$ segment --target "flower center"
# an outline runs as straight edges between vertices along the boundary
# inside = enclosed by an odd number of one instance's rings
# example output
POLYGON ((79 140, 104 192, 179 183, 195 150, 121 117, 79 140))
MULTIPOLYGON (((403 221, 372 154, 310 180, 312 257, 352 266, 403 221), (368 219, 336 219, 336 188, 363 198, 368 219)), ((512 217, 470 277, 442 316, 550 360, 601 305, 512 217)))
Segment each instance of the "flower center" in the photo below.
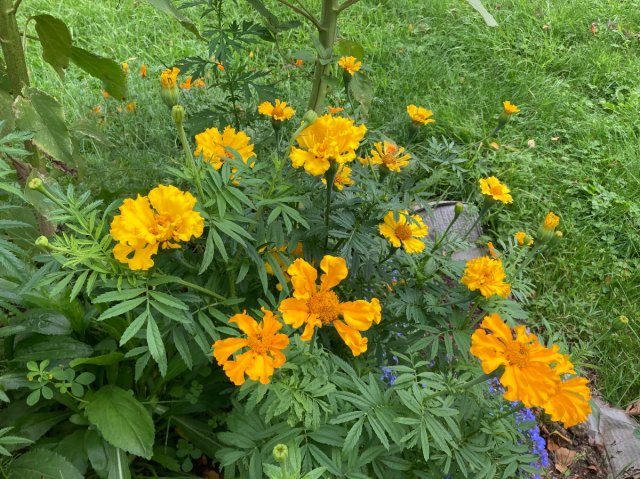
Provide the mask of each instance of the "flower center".
POLYGON ((275 106, 272 112, 272 117, 276 119, 279 119, 284 117, 284 112, 282 108, 278 106, 275 106))
POLYGON ((311 297, 308 302, 308 308, 312 314, 316 314, 324 325, 329 324, 338 319, 340 313, 339 304, 340 304, 337 295, 332 291, 326 291, 324 292, 318 292, 311 297))
POLYGON ((506 353, 505 355, 510 365, 520 367, 526 367, 529 363, 529 355, 528 350, 523 343, 513 341, 506 345, 506 353))
POLYGON ((498 185, 499 186, 495 186, 491 187, 490 191, 492 195, 498 196, 503 194, 503 192, 502 187, 498 185))
POLYGON ((396 159, 395 154, 391 152, 388 152, 382 157, 382 161, 384 165, 389 166, 387 165, 392 165, 396 163, 396 159))
POLYGON ((257 354, 265 354, 271 350, 271 338, 265 337, 260 333, 248 336, 247 340, 248 346, 251 350, 257 354))
POLYGON ((401 225, 396 226, 395 230, 395 234, 398 239, 402 241, 409 240, 412 236, 412 231, 409 225, 405 224, 401 225))

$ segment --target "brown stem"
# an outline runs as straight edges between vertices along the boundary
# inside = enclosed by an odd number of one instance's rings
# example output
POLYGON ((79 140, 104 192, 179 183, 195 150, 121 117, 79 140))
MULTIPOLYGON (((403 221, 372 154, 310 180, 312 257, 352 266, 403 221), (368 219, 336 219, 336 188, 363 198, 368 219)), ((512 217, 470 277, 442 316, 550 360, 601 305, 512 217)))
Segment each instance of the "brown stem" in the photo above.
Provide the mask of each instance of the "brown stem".
POLYGON ((319 115, 323 108, 327 87, 326 78, 329 73, 330 64, 325 62, 324 53, 326 52, 330 55, 332 54, 336 38, 337 30, 337 24, 339 9, 339 5, 338 0, 323 0, 321 19, 321 25, 318 30, 320 43, 325 51, 320 52, 316 61, 312 90, 309 102, 309 109, 316 111, 319 115))
POLYGON ((29 87, 29 79, 27 67, 16 17, 16 12, 19 1, 14 5, 11 0, 0 0, 0 45, 5 61, 9 82, 10 90, 9 92, 14 98, 20 95, 24 87, 29 87))

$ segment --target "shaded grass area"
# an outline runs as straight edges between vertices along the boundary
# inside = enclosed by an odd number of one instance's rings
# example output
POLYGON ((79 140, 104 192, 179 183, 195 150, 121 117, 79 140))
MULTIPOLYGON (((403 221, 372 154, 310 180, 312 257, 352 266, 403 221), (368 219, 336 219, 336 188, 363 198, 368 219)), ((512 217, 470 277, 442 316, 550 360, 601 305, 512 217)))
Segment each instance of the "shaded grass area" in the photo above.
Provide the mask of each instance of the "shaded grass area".
MULTIPOLYGON (((509 0, 484 2, 501 26, 490 30, 464 2, 407 0, 363 1, 343 17, 340 35, 362 43, 375 94, 367 125, 401 142, 406 123, 405 106, 412 102, 433 109, 438 122, 422 140, 432 134, 457 143, 467 171, 464 183, 451 174, 443 189, 461 191, 464 200, 474 197, 477 177, 493 173, 513 189, 516 203, 490 219, 488 230, 494 239, 505 238, 518 230, 535 231, 549 209, 561 215, 564 238, 558 249, 533 263, 530 277, 536 289, 529 306, 532 322, 554 334, 558 332, 577 346, 577 358, 596 368, 598 389, 613 403, 626 404, 640 397, 640 317, 639 313, 640 185, 640 84, 640 5, 637 1, 597 0, 509 0), (522 110, 498 136, 498 150, 478 146, 494 126, 503 100, 513 100, 522 110), (618 322, 621 314, 629 319, 627 327, 618 322)), ((81 45, 131 65, 131 100, 137 103, 133 114, 117 113, 117 102, 100 98, 100 84, 70 69, 61 96, 71 117, 89 117, 102 122, 116 148, 107 149, 89 140, 84 145, 88 164, 86 182, 94 187, 106 182, 110 194, 134 190, 162 180, 161 166, 178 158, 169 117, 157 93, 157 77, 162 68, 183 57, 206 51, 203 44, 145 3, 130 0, 97 2, 51 2, 35 0, 25 3, 30 12, 46 11, 66 20, 81 45), (143 81, 135 73, 141 62, 149 65, 149 77, 143 81), (90 112, 100 104, 101 114, 90 112)), ((302 111, 307 100, 308 82, 279 82, 280 93, 302 111)), ((58 79, 31 51, 35 83, 53 92, 61 89, 58 79)), ((295 50, 311 44, 306 30, 283 34, 280 53, 292 60, 295 50)), ((280 70, 289 68, 269 43, 255 46, 255 62, 280 70)), ((194 106, 206 103, 215 92, 190 92, 188 100, 194 106)), ((329 100, 335 104, 341 98, 335 90, 329 100)), ((299 71, 302 78, 310 72, 310 64, 299 71)), ((416 144, 413 151, 424 152, 424 144, 416 144)))

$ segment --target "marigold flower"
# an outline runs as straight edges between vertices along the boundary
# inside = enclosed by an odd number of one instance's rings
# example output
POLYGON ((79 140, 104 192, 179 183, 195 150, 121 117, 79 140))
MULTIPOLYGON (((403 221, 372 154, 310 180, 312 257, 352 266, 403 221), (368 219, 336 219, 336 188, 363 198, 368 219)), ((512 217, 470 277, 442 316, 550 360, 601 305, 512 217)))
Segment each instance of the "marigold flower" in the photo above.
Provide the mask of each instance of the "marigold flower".
POLYGON ((140 69, 140 74, 141 78, 146 78, 147 74, 147 68, 145 64, 141 64, 140 69))
POLYGON ((435 123, 436 120, 429 118, 433 116, 433 111, 412 104, 407 106, 407 112, 410 118, 415 126, 426 125, 426 124, 435 123))
POLYGON ((209 162, 217 171, 221 168, 225 159, 234 159, 234 154, 227 149, 233 149, 241 158, 246 165, 250 158, 255 157, 254 146, 251 142, 251 138, 247 134, 242 131, 237 131, 230 126, 226 126, 222 135, 217 128, 210 128, 201 133, 195 135, 196 144, 195 155, 202 155, 205 161, 209 162))
POLYGON ((105 98, 111 97, 110 96, 110 94, 105 90, 101 92, 102 97, 105 98))
POLYGON ((352 76, 361 69, 362 62, 358 61, 354 56, 344 56, 339 59, 338 64, 343 69, 352 76))
POLYGON ((500 259, 491 258, 487 256, 484 256, 467 261, 463 276, 461 279, 461 283, 467 286, 470 291, 479 290, 482 295, 487 298, 497 295, 504 298, 508 297, 511 291, 510 285, 504 282, 506 276, 500 259))
POLYGON ((382 236, 386 237, 395 248, 403 247, 407 253, 421 253, 425 248, 425 242, 417 238, 422 238, 428 236, 428 228, 419 215, 409 215, 407 210, 400 210, 397 215, 397 219, 393 211, 389 211, 384 218, 384 223, 379 225, 379 231, 382 236))
MULTIPOLYGON (((352 169, 345 165, 340 165, 337 170, 335 174, 334 179, 333 186, 335 190, 342 191, 345 186, 352 186, 355 182, 350 177, 352 169)), ((327 182, 325 178, 322 178, 322 183, 326 186, 327 182)))
POLYGON ((305 62, 301 59, 296 59, 295 61, 295 65, 298 66, 302 66, 304 63, 305 62))
POLYGON ((355 152, 366 132, 365 125, 355 126, 352 120, 344 117, 334 117, 327 114, 317 118, 312 124, 303 130, 296 140, 300 148, 294 146, 291 151, 290 156, 294 168, 304 167, 305 171, 312 175, 317 176, 323 175, 330 167, 333 162, 343 164, 354 160, 356 156, 355 152))
POLYGON ((287 105, 287 103, 280 100, 276 98, 274 106, 271 102, 266 101, 260 104, 258 108, 258 112, 263 115, 271 117, 273 121, 283 122, 281 121, 288 120, 294 116, 295 110, 287 105))
POLYGON ((329 106, 327 109, 330 114, 334 115, 340 113, 344 111, 344 108, 340 107, 335 107, 329 106))
POLYGON ((477 330, 473 333, 470 352, 481 360, 483 371, 488 375, 503 365, 504 371, 499 379, 501 383, 506 389, 504 396, 508 401, 520 401, 527 407, 539 407, 546 403, 561 381, 559 374, 551 366, 560 361, 561 357, 556 348, 550 349, 540 344, 536 336, 526 332, 526 327, 522 325, 516 327, 513 332, 503 321, 499 315, 494 313, 485 317, 477 330))
POLYGON ((201 78, 199 78, 195 80, 192 85, 195 88, 202 88, 206 86, 205 81, 201 78))
POLYGON ((510 116, 513 114, 520 112, 520 109, 514 104, 513 104, 509 101, 504 101, 503 104, 503 111, 505 115, 510 116))
POLYGON ((163 89, 169 89, 177 87, 177 78, 181 70, 176 67, 171 68, 173 69, 166 69, 162 72, 160 77, 161 85, 163 89))
POLYGON ((102 109, 100 105, 98 105, 92 108, 92 112, 97 114, 101 113, 102 109))
POLYGON ((569 428, 585 421, 591 412, 591 408, 589 402, 591 395, 586 378, 579 377, 575 377, 558 383, 554 391, 547 402, 541 406, 550 415, 552 420, 562 422, 565 428, 569 428))
POLYGON ((487 246, 489 253, 489 255, 493 258, 498 258, 500 257, 500 253, 496 250, 492 242, 490 240, 488 243, 487 241, 487 246))
POLYGON ((279 306, 284 322, 297 328, 306 325, 301 338, 305 342, 311 339, 316 328, 333 325, 354 356, 358 356, 367 350, 367 339, 359 333, 369 329, 373 323, 379 324, 381 320, 381 307, 378 299, 341 302, 336 294, 332 289, 348 276, 348 270, 344 258, 327 255, 321 260, 320 268, 324 273, 320 279, 320 285, 316 285, 318 272, 314 267, 303 259, 296 259, 287 270, 293 286, 293 297, 285 299, 279 306))
POLYGON ((229 323, 235 323, 247 338, 230 338, 216 341, 213 345, 213 354, 218 364, 222 366, 225 373, 236 386, 242 385, 245 381, 245 375, 255 381, 259 381, 263 384, 268 384, 276 369, 280 367, 287 361, 281 350, 287 347, 290 341, 286 334, 276 333, 282 328, 282 324, 277 320, 271 311, 261 308, 264 316, 260 324, 244 312, 233 316, 229 319, 229 323), (229 360, 230 356, 243 348, 248 348, 248 350, 236 356, 234 360, 229 360))
POLYGON ((372 164, 382 165, 390 171, 397 172, 408 165, 411 157, 409 154, 404 154, 406 148, 399 147, 393 143, 385 140, 384 142, 379 142, 374 144, 374 149, 371 150, 371 156, 368 161, 372 164))
POLYGON ((180 89, 187 90, 191 89, 192 83, 192 76, 188 76, 185 81, 179 84, 180 89))
POLYGON ((113 249, 114 257, 120 262, 128 264, 131 270, 146 270, 155 265, 152 256, 157 253, 159 247, 173 249, 182 247, 178 244, 203 235, 204 219, 198 212, 193 210, 197 200, 191 193, 182 191, 174 186, 160 185, 150 191, 147 197, 138 195, 137 199, 126 198, 120 208, 120 214, 113 218, 110 230, 111 237, 119 243, 113 249))
POLYGON ((134 112, 136 108, 136 103, 134 102, 129 102, 126 107, 128 112, 134 112))
POLYGON ((519 246, 525 246, 525 242, 527 246, 529 246, 533 245, 534 241, 531 237, 524 232, 523 231, 519 231, 514 234, 514 236, 519 246))
POLYGON ((223 72, 225 71, 225 67, 223 63, 221 61, 217 61, 219 62, 216 62, 217 69, 221 72, 223 72))
POLYGON ((513 199, 510 193, 510 189, 504 184, 499 181, 494 175, 490 177, 481 179, 479 181, 481 193, 495 201, 499 201, 506 204, 512 203, 513 199))
POLYGON ((129 66, 127 62, 124 62, 121 64, 122 68, 122 69, 126 76, 127 75, 128 75, 130 71, 129 66))
POLYGON ((560 218, 552 212, 549 212, 546 216, 543 223, 543 228, 553 232, 558 225, 560 220, 560 218))

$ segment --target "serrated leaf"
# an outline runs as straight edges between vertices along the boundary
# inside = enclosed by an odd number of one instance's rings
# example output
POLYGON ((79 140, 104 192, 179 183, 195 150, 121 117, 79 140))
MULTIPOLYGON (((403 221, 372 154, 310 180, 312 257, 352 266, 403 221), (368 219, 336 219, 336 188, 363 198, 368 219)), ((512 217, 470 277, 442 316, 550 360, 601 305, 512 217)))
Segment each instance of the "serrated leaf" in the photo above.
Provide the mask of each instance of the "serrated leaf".
POLYGON ((150 460, 153 453, 153 447, 155 431, 153 422, 150 413, 128 392, 118 387, 109 385, 103 387, 95 393, 92 399, 86 406, 86 414, 89 421, 93 424, 108 443, 115 447, 150 460))
POLYGON ((145 323, 147 318, 147 311, 145 310, 129 325, 123 333, 120 339, 120 346, 122 346, 135 336, 145 323))
POLYGON ((157 291, 150 291, 150 295, 156 300, 168 306, 178 309, 188 311, 189 307, 185 303, 178 299, 170 295, 157 291))
POLYGON ((69 58, 71 54, 72 42, 72 37, 65 23, 61 20, 50 15, 37 15, 32 17, 36 23, 35 28, 43 50, 43 59, 52 66, 62 79, 64 76, 64 71, 69 65, 69 58))
POLYGON ((92 301, 94 304, 107 302, 122 301, 130 299, 139 296, 147 290, 144 288, 135 288, 119 291, 110 291, 102 294, 98 296, 92 301))
POLYGON ((110 365, 119 363, 124 357, 124 354, 120 352, 112 352, 103 355, 92 357, 77 358, 73 360, 68 365, 73 368, 79 365, 85 364, 98 365, 110 365))
POLYGON ((165 347, 159 329, 155 320, 151 314, 149 314, 147 320, 147 332, 146 336, 149 352, 158 365, 162 376, 165 377, 167 370, 167 361, 165 347))
POLYGON ((10 468, 9 475, 9 479, 83 479, 82 474, 68 461, 61 455, 46 449, 34 449, 24 454, 13 461, 10 468))
POLYGON ((97 319, 97 321, 101 321, 109 318, 118 316, 122 315, 127 312, 132 310, 147 300, 146 296, 121 302, 109 308, 102 313, 97 319))

